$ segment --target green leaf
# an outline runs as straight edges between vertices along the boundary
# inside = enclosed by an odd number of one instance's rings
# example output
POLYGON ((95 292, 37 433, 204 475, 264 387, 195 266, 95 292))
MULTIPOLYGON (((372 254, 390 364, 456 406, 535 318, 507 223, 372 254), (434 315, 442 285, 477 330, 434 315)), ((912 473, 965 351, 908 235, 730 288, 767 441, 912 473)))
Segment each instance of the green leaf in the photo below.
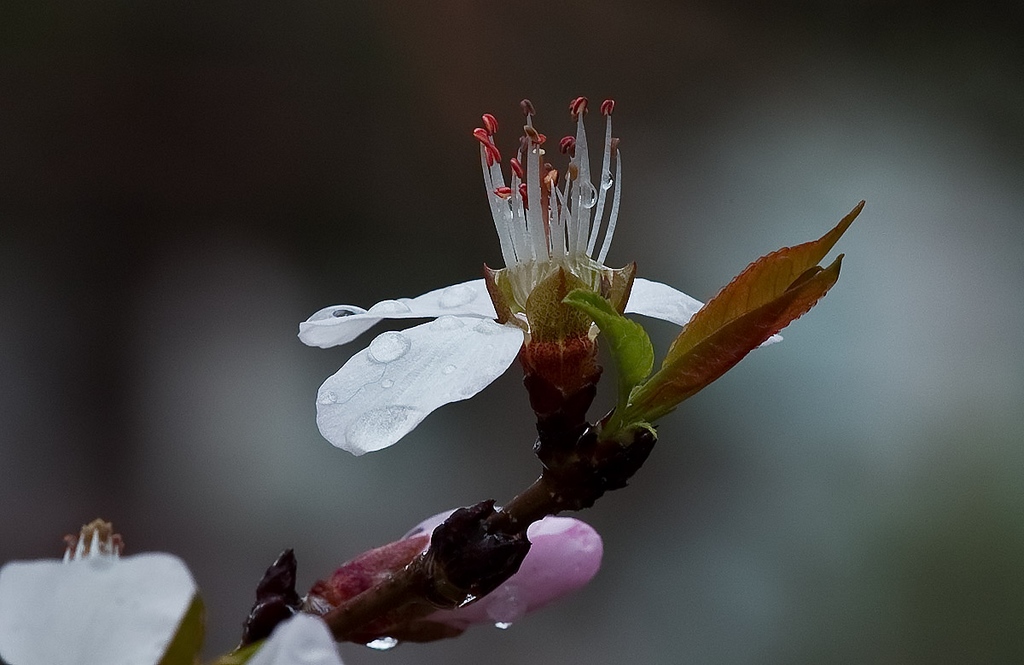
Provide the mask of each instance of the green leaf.
POLYGON ((641 325, 621 315, 608 300, 591 291, 579 289, 568 294, 563 301, 587 314, 597 325, 608 340, 611 353, 618 370, 618 399, 620 408, 625 407, 631 390, 650 374, 654 360, 654 350, 647 333, 641 325))
POLYGON ((635 391, 623 419, 627 421, 645 420, 652 421, 670 412, 680 403, 718 378, 769 337, 812 308, 838 280, 843 255, 841 255, 827 268, 811 267, 793 279, 790 287, 774 299, 734 318, 683 351, 678 351, 666 359, 661 368, 649 381, 635 391))
POLYGON ((194 665, 199 662, 199 654, 204 638, 205 611, 201 597, 197 593, 182 619, 172 640, 158 665, 194 665))

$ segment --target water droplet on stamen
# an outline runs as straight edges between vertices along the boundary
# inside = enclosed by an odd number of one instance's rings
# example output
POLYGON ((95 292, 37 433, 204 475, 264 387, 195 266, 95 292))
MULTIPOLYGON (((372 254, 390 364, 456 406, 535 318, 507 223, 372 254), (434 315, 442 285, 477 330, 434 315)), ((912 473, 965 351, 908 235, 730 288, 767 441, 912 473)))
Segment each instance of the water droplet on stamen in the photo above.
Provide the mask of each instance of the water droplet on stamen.
POLYGON ((457 284, 447 288, 441 293, 439 301, 439 306, 443 308, 452 308, 464 305, 474 300, 477 296, 477 291, 465 284, 457 284))
POLYGON ((596 203, 597 198, 597 194, 595 189, 591 183, 585 181, 580 183, 581 206, 588 209, 593 208, 596 203))
POLYGON ((456 370, 456 366, 452 364, 448 364, 443 368, 442 372, 446 375, 450 374, 456 370))
POLYGON ((602 190, 607 190, 611 188, 614 183, 614 179, 609 171, 604 171, 600 185, 602 190))
POLYGON ((402 332, 390 331, 378 335, 370 344, 367 350, 369 358, 374 361, 380 363, 389 363, 403 356, 411 348, 411 342, 402 332))
POLYGON ((392 637, 380 637, 366 644, 366 646, 372 649, 384 651, 389 650, 398 645, 398 640, 392 637))
POLYGON ((512 626, 512 622, 501 622, 499 621, 494 624, 495 627, 502 630, 506 630, 512 626))

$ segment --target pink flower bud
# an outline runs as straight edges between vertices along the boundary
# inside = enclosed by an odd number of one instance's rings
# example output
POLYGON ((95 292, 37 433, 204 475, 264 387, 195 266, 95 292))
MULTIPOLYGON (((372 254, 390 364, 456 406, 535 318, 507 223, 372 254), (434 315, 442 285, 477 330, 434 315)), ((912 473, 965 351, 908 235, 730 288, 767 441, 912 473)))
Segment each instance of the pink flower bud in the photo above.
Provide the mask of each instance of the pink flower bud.
MULTIPOLYGON (((491 623, 505 628, 524 616, 586 585, 596 574, 601 564, 603 545, 600 536, 589 524, 573 518, 549 516, 529 527, 527 534, 532 546, 518 572, 488 595, 462 608, 435 612, 426 620, 438 622, 463 630, 476 623, 491 623)), ((449 515, 450 511, 429 518, 412 530, 407 538, 430 532, 449 515)))

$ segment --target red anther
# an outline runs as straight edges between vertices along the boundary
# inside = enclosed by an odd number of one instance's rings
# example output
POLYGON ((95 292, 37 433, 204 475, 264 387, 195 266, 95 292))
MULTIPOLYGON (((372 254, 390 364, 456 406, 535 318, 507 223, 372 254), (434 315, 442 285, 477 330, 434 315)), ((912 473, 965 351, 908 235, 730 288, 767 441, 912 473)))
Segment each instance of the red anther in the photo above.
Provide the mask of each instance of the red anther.
POLYGON ((615 105, 615 101, 612 99, 607 99, 602 102, 600 107, 600 111, 602 115, 607 116, 611 115, 615 105))
POLYGON ((492 135, 498 132, 498 123, 495 117, 492 114, 486 113, 482 115, 482 121, 485 128, 488 134, 492 135))
POLYGON ((537 133, 537 137, 536 142, 539 145, 544 144, 546 141, 547 136, 541 133, 537 133))
POLYGON ((494 189, 493 193, 500 198, 507 199, 511 197, 512 191, 510 187, 506 186, 502 186, 494 189))
POLYGON ((511 168, 515 175, 521 180, 525 179, 524 171, 521 164, 517 158, 510 158, 510 164, 511 168))
POLYGON ((490 142, 482 144, 485 150, 488 166, 490 166, 497 162, 501 162, 501 156, 499 150, 490 142))
POLYGON ((587 97, 579 96, 570 102, 569 109, 571 114, 574 119, 578 117, 580 113, 585 113, 587 109, 588 101, 587 97))
POLYGON ((532 103, 529 99, 523 99, 520 103, 521 110, 525 116, 531 116, 536 114, 535 109, 532 103))
POLYGON ((564 136, 559 143, 559 149, 561 153, 570 155, 574 157, 576 140, 574 136, 564 136))
POLYGON ((519 185, 519 193, 521 198, 523 202, 524 208, 528 208, 527 193, 527 186, 524 182, 519 185))
POLYGON ((492 142, 490 135, 486 129, 482 128, 475 128, 473 131, 473 135, 477 140, 486 145, 492 142))

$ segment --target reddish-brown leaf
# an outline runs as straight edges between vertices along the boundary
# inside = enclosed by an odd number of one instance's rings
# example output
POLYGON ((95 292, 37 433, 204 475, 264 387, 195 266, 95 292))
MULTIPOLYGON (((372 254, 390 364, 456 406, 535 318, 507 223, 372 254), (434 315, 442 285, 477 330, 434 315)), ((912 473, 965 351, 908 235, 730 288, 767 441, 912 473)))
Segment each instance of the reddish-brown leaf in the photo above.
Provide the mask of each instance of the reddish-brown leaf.
POLYGON ((812 308, 837 281, 840 271, 842 254, 828 268, 810 267, 790 280, 791 286, 769 301, 732 318, 691 345, 666 359, 661 369, 633 394, 628 407, 626 421, 644 420, 650 422, 674 409, 677 405, 718 378, 769 337, 812 308))
POLYGON ((667 354, 666 363, 696 347, 729 323, 775 300, 791 287, 798 278, 821 261, 860 213, 864 205, 863 200, 831 230, 817 240, 782 249, 762 257, 752 263, 737 276, 695 315, 672 344, 667 354))

